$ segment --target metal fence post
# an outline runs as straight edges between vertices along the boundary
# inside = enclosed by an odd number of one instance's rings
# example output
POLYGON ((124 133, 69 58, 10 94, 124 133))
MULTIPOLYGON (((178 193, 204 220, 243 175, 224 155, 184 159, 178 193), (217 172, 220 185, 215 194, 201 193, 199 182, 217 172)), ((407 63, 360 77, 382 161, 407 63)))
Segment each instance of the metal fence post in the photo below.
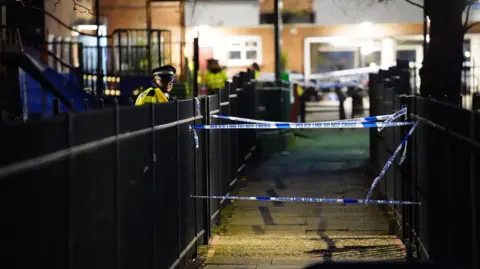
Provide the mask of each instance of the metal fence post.
MULTIPOLYGON (((203 137, 204 137, 203 142, 204 145, 202 155, 203 153, 203 165, 204 169, 203 174, 204 195, 210 195, 210 184, 209 179, 210 181, 209 173, 210 175, 209 162, 209 132, 205 130, 203 137)), ((208 241, 211 236, 210 206, 210 199, 206 199, 203 205, 204 211, 203 220, 205 231, 204 238, 204 242, 208 242, 208 241)), ((210 125, 210 115, 209 98, 208 96, 202 99, 203 107, 203 115, 202 124, 206 125, 210 125)))
MULTIPOLYGON (((197 153, 196 142, 194 142, 192 147, 193 155, 193 178, 194 194, 197 195, 202 195, 197 193, 197 179, 198 181, 197 174, 197 153)), ((199 230, 197 220, 197 204, 198 200, 194 198, 194 228, 195 234, 198 234, 199 230)), ((193 116, 195 119, 198 115, 197 114, 197 106, 196 99, 192 97, 193 112, 193 116)), ((198 249, 198 244, 199 246, 198 240, 196 240, 195 245, 196 249, 198 249)), ((194 254, 194 258, 198 257, 197 256, 197 251, 195 251, 194 254)), ((196 120, 194 120, 192 125, 196 125, 196 120)), ((192 132, 196 132, 193 128, 192 132)))
MULTIPOLYGON (((477 188, 475 171, 479 160, 475 161, 476 149, 470 149, 470 157, 469 155, 470 162, 469 167, 470 165, 470 188, 472 223, 471 227, 472 227, 471 235, 472 245, 472 253, 478 253, 478 249, 477 222, 478 213, 477 212, 477 196, 476 194, 477 188)), ((475 133, 475 114, 470 112, 470 139, 479 141, 475 137, 480 135, 475 133)), ((472 256, 472 268, 478 268, 478 256, 474 254, 472 256)))
POLYGON ((98 98, 97 108, 101 108, 100 109, 104 108, 104 101, 101 97, 99 100, 98 98))
MULTIPOLYGON (((406 150, 406 158, 403 164, 402 175, 403 189, 402 191, 403 195, 402 199, 412 201, 413 197, 412 193, 413 189, 413 184, 412 161, 413 153, 412 149, 413 143, 413 138, 410 136, 406 150)), ((402 219, 403 239, 406 246, 406 255, 407 260, 412 260, 412 239, 411 232, 410 228, 412 220, 412 208, 407 206, 402 206, 402 219)), ((406 95, 401 98, 402 108, 407 108, 407 112, 405 118, 408 121, 413 121, 409 113, 412 111, 412 108, 410 100, 406 95)), ((409 128, 403 128, 402 135, 407 135, 409 128)))
POLYGON ((56 99, 53 99, 52 115, 55 116, 56 116, 60 114, 60 107, 58 98, 54 98, 56 99))
MULTIPOLYGON (((67 203, 66 207, 67 211, 66 213, 67 219, 67 238, 67 247, 67 268, 74 268, 73 259, 73 244, 72 239, 74 238, 73 223, 74 218, 73 209, 72 193, 74 193, 73 178, 74 161, 73 156, 69 153, 68 160, 68 168, 67 191, 67 203)), ((72 113, 69 113, 67 118, 68 124, 68 147, 70 148, 74 146, 74 130, 73 119, 74 117, 72 113)), ((57 103, 58 105, 58 98, 57 103)))
MULTIPOLYGON (((180 124, 177 122, 180 120, 179 109, 179 103, 178 99, 175 100, 176 112, 176 122, 177 120, 176 129, 176 148, 177 152, 176 156, 177 168, 177 203, 178 207, 177 214, 177 225, 179 226, 179 225, 181 221, 180 216, 180 207, 181 203, 180 199, 181 197, 180 188, 181 190, 180 181, 180 168, 181 170, 180 163, 180 124)), ((177 257, 179 257, 181 250, 181 246, 180 227, 179 227, 178 228, 177 241, 178 246, 177 251, 177 257)))
MULTIPOLYGON (((114 193, 113 197, 114 201, 114 212, 115 246, 115 256, 114 268, 121 268, 121 225, 120 221, 121 217, 121 207, 120 198, 121 200, 120 191, 120 185, 121 187, 120 178, 120 143, 119 139, 120 129, 120 118, 118 103, 115 103, 113 108, 114 112, 114 119, 115 123, 114 125, 116 138, 115 143, 115 166, 113 188, 114 193)), ((103 108, 103 100, 101 98, 101 104, 103 108)))
POLYGON ((153 204, 151 208, 152 208, 153 232, 153 256, 153 268, 157 268, 157 254, 156 256, 157 250, 156 246, 157 232, 157 222, 156 213, 157 209, 156 184, 156 162, 155 139, 155 104, 150 104, 151 130, 151 143, 150 147, 151 153, 151 166, 152 192, 152 200, 153 204))

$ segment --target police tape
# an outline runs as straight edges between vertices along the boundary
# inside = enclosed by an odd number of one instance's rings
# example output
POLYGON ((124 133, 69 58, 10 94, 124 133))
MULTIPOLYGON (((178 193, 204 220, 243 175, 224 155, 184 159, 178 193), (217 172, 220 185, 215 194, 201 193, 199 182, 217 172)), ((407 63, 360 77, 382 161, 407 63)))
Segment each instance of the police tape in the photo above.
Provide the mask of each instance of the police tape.
POLYGON ((198 97, 194 97, 195 102, 195 106, 196 116, 199 116, 200 114, 200 101, 198 97))
MULTIPOLYGON (((399 118, 400 117, 407 114, 407 109, 408 108, 404 107, 403 108, 395 113, 389 118, 384 121, 387 122, 392 122, 399 118)), ((384 127, 382 128, 378 128, 377 131, 380 132, 382 131, 384 127)))
POLYGON ((408 139, 412 134, 417 127, 419 123, 415 123, 402 141, 393 154, 388 160, 384 167, 382 169, 380 173, 374 180, 369 190, 366 198, 366 202, 369 202, 374 189, 380 180, 385 174, 387 170, 394 160, 402 148, 406 143, 408 139))
MULTIPOLYGON (((342 122, 364 122, 379 121, 386 120, 392 117, 395 114, 391 114, 389 115, 385 115, 373 116, 358 118, 349 119, 341 120, 326 121, 318 122, 309 122, 311 123, 342 122)), ((239 122, 258 123, 291 123, 295 124, 298 122, 280 122, 268 121, 252 119, 239 117, 231 116, 215 115, 211 115, 211 117, 230 120, 239 122)))
POLYGON ((421 202, 402 201, 394 200, 373 200, 367 201, 363 199, 350 199, 344 198, 340 199, 334 198, 325 198, 303 197, 268 197, 246 196, 199 196, 191 195, 191 198, 206 199, 215 199, 238 200, 265 201, 269 201, 278 202, 278 201, 285 202, 295 202, 318 203, 327 203, 350 204, 383 204, 414 205, 421 205, 421 202))
MULTIPOLYGON (((407 149, 408 145, 408 141, 406 141, 404 147, 402 155, 399 162, 398 163, 399 166, 401 166, 404 162, 406 159, 407 149)), ((406 121, 408 117, 407 118, 407 114, 404 115, 404 120, 406 121)))
POLYGON ((193 126, 189 126, 189 131, 193 131, 195 146, 196 149, 200 148, 199 147, 199 140, 198 135, 195 129, 193 128, 191 127, 193 126))
POLYGON ((415 122, 387 122, 389 123, 381 122, 322 122, 318 123, 274 123, 252 124, 237 124, 215 125, 196 125, 192 127, 198 129, 324 129, 347 128, 379 128, 403 126, 409 125, 413 125, 415 122))

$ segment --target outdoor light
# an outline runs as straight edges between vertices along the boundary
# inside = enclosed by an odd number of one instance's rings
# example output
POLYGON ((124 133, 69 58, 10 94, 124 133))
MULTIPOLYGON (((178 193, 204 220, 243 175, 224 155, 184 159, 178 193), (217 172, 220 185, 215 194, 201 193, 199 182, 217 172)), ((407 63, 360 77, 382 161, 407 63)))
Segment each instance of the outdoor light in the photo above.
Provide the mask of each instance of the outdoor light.
POLYGON ((204 25, 200 25, 196 27, 196 29, 200 34, 203 33, 208 33, 210 31, 211 27, 209 25, 203 24, 204 25))
POLYGON ((469 58, 471 55, 472 54, 468 51, 464 51, 466 52, 464 54, 466 58, 469 58))
POLYGON ((331 37, 329 43, 334 46, 337 47, 346 45, 346 43, 347 43, 345 38, 341 37, 331 37))
POLYGON ((106 90, 105 91, 105 95, 110 95, 110 90, 108 89, 106 90))
POLYGON ((373 26, 374 25, 370 22, 364 21, 366 22, 362 22, 361 25, 361 27, 366 30, 368 30, 372 28, 373 26))
POLYGON ((409 68, 413 69, 415 67, 415 63, 412 61, 410 61, 409 64, 409 68))
POLYGON ((364 55, 368 55, 374 51, 374 45, 371 43, 367 43, 361 46, 361 54, 364 55))
POLYGON ((198 35, 199 41, 199 45, 202 46, 207 46, 207 47, 212 45, 212 41, 215 39, 212 34, 211 26, 203 24, 205 25, 199 25, 196 27, 195 28, 198 35))
POLYGON ((77 29, 80 31, 92 31, 97 30, 97 25, 77 25, 77 29))

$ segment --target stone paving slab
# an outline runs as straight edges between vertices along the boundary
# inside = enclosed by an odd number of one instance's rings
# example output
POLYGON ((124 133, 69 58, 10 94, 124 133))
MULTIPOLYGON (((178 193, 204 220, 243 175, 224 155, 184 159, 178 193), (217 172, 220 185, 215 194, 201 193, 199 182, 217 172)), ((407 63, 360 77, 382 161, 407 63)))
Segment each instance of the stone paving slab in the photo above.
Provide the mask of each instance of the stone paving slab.
MULTIPOLYGON (((402 245, 396 237, 389 235, 389 223, 378 206, 308 203, 303 203, 235 200, 233 204, 233 215, 225 226, 225 230, 212 245, 212 255, 207 258, 206 268, 285 268, 300 268, 312 263, 324 261, 398 260, 405 256, 402 245)), ((260 165, 256 174, 238 194, 242 196, 283 196, 345 198, 365 198, 369 181, 365 179, 363 172, 360 168, 368 156, 368 132, 342 132, 329 131, 320 133, 318 139, 297 141, 296 148, 291 149, 288 156, 278 155, 260 165)))

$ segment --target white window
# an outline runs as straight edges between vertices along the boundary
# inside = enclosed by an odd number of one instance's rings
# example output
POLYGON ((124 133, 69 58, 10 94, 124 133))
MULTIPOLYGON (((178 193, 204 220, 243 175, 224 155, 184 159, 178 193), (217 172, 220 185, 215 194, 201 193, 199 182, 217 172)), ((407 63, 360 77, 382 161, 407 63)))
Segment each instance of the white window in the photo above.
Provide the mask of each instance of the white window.
POLYGON ((260 36, 233 36, 227 38, 227 66, 246 66, 250 65, 255 62, 260 65, 262 61, 262 41, 260 36))

